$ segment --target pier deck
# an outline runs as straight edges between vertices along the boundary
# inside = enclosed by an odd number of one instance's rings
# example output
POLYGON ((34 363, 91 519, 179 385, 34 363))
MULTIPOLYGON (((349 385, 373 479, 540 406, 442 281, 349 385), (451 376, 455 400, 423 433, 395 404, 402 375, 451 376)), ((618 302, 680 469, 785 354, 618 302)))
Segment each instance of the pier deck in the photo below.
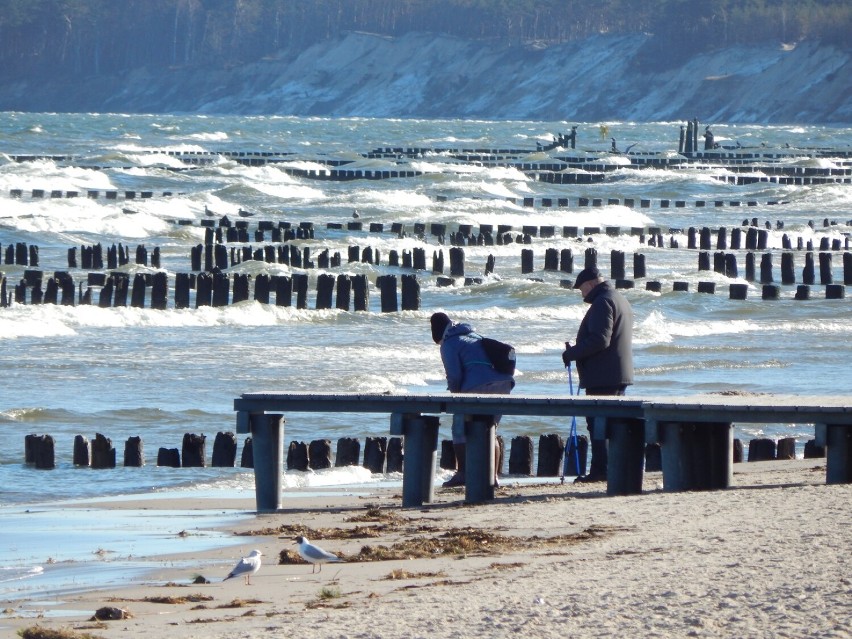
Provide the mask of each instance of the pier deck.
POLYGON ((644 469, 644 444, 658 442, 661 446, 664 491, 723 489, 731 484, 733 458, 733 428, 735 423, 813 424, 817 444, 826 448, 826 483, 852 483, 852 397, 749 395, 706 395, 666 398, 620 397, 569 397, 433 393, 392 395, 384 394, 280 392, 269 391, 246 393, 234 400, 238 433, 252 433, 258 512, 274 511, 281 507, 281 478, 283 471, 284 413, 370 413, 390 415, 390 434, 404 437, 403 507, 416 507, 432 501, 438 441, 439 415, 465 415, 467 438, 467 478, 465 498, 469 503, 493 499, 494 429, 490 414, 565 417, 589 417, 593 420, 592 438, 606 440, 609 448, 607 494, 640 494, 644 469))

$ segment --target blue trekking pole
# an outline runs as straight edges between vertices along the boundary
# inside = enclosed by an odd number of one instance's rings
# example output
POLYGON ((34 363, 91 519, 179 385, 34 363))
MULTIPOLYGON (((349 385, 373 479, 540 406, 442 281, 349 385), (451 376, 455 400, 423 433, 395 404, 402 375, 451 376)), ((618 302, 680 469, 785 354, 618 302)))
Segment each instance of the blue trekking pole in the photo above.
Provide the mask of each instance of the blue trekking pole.
MULTIPOLYGON (((570 447, 573 446, 574 468, 577 476, 581 475, 578 448, 578 442, 576 426, 576 416, 572 416, 570 434, 565 446, 561 483, 564 483, 566 473, 568 469, 570 447)), ((574 394, 573 387, 572 372, 570 363, 565 367, 568 373, 569 385, 569 393, 572 397, 574 394)))

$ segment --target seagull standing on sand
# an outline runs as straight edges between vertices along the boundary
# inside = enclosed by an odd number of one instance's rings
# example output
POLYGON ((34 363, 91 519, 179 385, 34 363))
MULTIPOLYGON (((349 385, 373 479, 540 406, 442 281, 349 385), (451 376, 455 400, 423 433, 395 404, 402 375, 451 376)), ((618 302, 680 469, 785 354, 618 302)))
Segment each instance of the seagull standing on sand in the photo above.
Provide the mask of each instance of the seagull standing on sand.
POLYGON ((343 561, 341 558, 317 546, 310 543, 306 537, 298 536, 294 541, 299 545, 298 549, 299 555, 306 561, 312 564, 312 573, 321 571, 322 564, 331 562, 334 563, 343 561), (319 570, 316 569, 319 565, 319 570))
POLYGON ((250 576, 257 573, 261 566, 261 559, 262 553, 256 549, 251 551, 249 555, 240 559, 228 575, 222 581, 242 575, 245 577, 245 584, 250 585, 250 576))

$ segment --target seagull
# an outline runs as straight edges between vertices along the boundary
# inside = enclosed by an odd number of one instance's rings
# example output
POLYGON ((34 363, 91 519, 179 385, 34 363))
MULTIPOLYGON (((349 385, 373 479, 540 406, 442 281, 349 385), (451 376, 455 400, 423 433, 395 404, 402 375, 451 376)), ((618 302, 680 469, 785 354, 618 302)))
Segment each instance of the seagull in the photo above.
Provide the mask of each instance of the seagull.
POLYGON ((299 545, 298 551, 300 556, 306 561, 312 564, 312 573, 321 571, 322 564, 330 562, 334 563, 343 561, 341 558, 317 546, 310 543, 307 538, 301 536, 297 536, 294 541, 299 545), (316 570, 317 566, 319 566, 319 570, 316 570))
POLYGON ((245 584, 250 585, 250 576, 257 573, 261 566, 261 559, 262 553, 256 549, 251 551, 249 555, 240 559, 228 575, 222 581, 242 575, 245 577, 245 584))

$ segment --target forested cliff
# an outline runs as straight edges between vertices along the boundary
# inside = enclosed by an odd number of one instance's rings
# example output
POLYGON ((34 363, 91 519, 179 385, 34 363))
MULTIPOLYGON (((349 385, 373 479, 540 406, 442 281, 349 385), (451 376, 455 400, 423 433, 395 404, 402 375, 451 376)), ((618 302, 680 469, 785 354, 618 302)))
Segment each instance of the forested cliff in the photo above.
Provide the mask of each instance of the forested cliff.
POLYGON ((406 117, 479 117, 557 119, 644 119, 708 117, 718 120, 852 122, 852 71, 848 33, 852 32, 852 3, 845 0, 13 0, 0 0, 0 110, 199 112, 406 117))

